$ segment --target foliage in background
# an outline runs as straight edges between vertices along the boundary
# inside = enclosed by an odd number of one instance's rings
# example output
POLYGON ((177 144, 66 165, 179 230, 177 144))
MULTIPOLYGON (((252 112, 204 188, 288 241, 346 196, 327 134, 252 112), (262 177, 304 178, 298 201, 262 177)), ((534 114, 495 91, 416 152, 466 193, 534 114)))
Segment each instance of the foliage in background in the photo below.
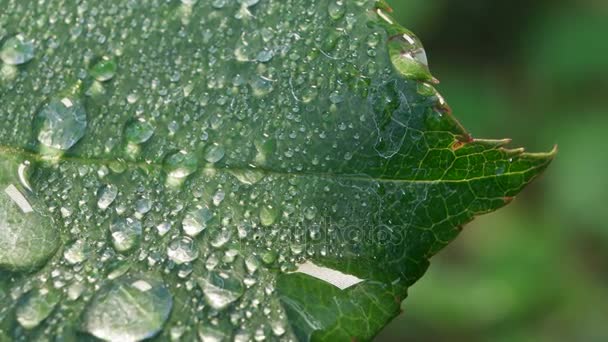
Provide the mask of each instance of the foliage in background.
POLYGON ((427 49, 432 70, 442 82, 438 87, 449 99, 460 120, 475 135, 512 136, 515 143, 537 149, 559 143, 560 153, 552 168, 543 179, 521 195, 513 205, 501 212, 480 218, 468 226, 457 241, 435 259, 426 276, 411 289, 411 297, 403 303, 404 314, 395 320, 377 340, 382 341, 403 341, 404 334, 408 334, 407 341, 449 341, 460 340, 483 341, 608 341, 608 331, 605 326, 608 315, 608 212, 605 208, 608 197, 608 159, 605 155, 606 133, 608 129, 608 57, 607 25, 608 3, 601 1, 461 1, 389 0, 400 22, 417 33, 427 49))

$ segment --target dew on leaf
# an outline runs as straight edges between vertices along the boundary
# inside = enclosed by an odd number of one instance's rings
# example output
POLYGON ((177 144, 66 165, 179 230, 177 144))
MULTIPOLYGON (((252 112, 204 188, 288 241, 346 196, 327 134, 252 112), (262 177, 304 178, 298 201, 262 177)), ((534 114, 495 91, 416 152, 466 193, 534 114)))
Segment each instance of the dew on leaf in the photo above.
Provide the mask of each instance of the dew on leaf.
POLYGON ((329 4, 328 5, 328 13, 331 18, 335 20, 341 19, 344 15, 346 10, 345 1, 343 0, 330 0, 329 4))
POLYGON ((131 121, 126 124, 125 129, 125 138, 128 143, 135 144, 142 144, 146 142, 154 135, 155 129, 153 125, 147 121, 143 119, 139 118, 131 121))
POLYGON ((34 58, 35 50, 34 42, 26 39, 23 35, 19 34, 6 40, 2 46, 0 50, 0 59, 5 63, 11 65, 18 65, 26 63, 34 58))
POLYGON ((208 223, 213 219, 213 214, 208 208, 204 207, 192 210, 187 213, 185 217, 182 221, 182 227, 185 233, 190 236, 195 236, 207 228, 208 223))
POLYGON ((98 291, 92 301, 85 310, 83 321, 83 330, 100 339, 111 341, 138 341, 150 338, 160 332, 171 311, 173 303, 172 297, 165 285, 159 280, 149 278, 126 276, 111 282, 98 291))
POLYGON ((42 289, 40 290, 34 290, 26 294, 20 301, 16 311, 16 316, 17 320, 21 326, 27 329, 32 329, 36 327, 51 314, 60 299, 60 295, 54 290, 42 289))
POLYGON ((142 226, 140 221, 130 218, 117 218, 110 225, 110 232, 113 246, 116 251, 122 253, 129 252, 139 245, 142 233, 142 226))
POLYGON ((193 239, 187 236, 183 236, 175 239, 170 242, 167 248, 167 256, 174 262, 179 265, 185 263, 189 263, 197 259, 199 255, 199 251, 193 239))
POLYGON ((206 302, 215 310, 223 310, 236 301, 244 294, 245 288, 243 282, 234 275, 222 272, 212 271, 205 277, 198 278, 198 283, 202 290, 206 302))
POLYGON ((82 240, 77 240, 66 248, 63 253, 64 258, 69 264, 73 265, 81 263, 85 261, 88 257, 89 250, 89 246, 87 245, 86 241, 82 240))
POLYGON ((117 64, 115 60, 111 57, 103 56, 98 62, 94 64, 90 70, 91 76, 100 82, 105 82, 112 79, 115 75, 117 70, 117 64))
POLYGON ((260 210, 259 217, 262 225, 265 226, 269 226, 273 224, 276 220, 279 212, 277 208, 272 206, 263 206, 260 210))
POLYGON ((102 186, 98 191, 97 196, 98 200, 97 205, 99 209, 104 210, 108 208, 112 204, 116 198, 118 194, 118 190, 117 186, 110 184, 102 186))
POLYGON ((225 152, 224 148, 222 146, 215 144, 213 144, 208 147, 205 152, 205 156, 204 157, 206 161, 213 164, 218 162, 222 159, 224 158, 225 152))
POLYGON ((32 205, 26 196, 26 192, 11 184, 7 185, 0 182, 0 247, 0 268, 12 271, 30 270, 39 266, 48 260, 54 253, 59 246, 59 235, 51 218, 40 213, 38 209, 32 205))
POLYGON ((169 155, 164 161, 164 166, 170 178, 183 179, 197 171, 198 167, 198 159, 191 153, 182 150, 169 155))
POLYGON ((48 147, 60 150, 67 150, 76 144, 85 134, 87 126, 87 116, 84 105, 79 99, 71 97, 66 97, 59 99, 53 99, 39 111, 36 118, 37 138, 40 143, 48 147))

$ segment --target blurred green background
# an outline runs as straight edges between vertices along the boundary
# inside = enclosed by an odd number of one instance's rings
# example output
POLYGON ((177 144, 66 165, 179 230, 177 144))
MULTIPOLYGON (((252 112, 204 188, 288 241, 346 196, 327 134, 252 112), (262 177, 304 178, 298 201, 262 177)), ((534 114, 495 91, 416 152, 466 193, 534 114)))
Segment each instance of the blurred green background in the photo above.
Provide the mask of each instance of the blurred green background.
POLYGON ((529 151, 548 151, 557 143, 560 151, 557 158, 545 175, 523 193, 509 206, 496 213, 479 218, 468 226, 456 241, 434 258, 427 275, 410 290, 410 298, 403 302, 403 313, 378 337, 377 341, 608 341, 608 13, 608 0, 565 1, 545 0, 528 1, 446 0, 388 0, 394 11, 393 16, 419 36, 425 44, 434 75, 442 81, 438 88, 453 108, 456 117, 478 138, 513 138, 513 147, 526 146, 529 151))

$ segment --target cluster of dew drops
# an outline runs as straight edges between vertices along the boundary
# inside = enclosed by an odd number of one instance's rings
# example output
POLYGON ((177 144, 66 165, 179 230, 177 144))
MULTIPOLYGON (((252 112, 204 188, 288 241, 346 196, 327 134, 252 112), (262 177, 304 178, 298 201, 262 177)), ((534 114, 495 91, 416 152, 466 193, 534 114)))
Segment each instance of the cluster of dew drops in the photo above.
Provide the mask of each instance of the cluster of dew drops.
MULTIPOLYGON (((123 191, 118 183, 104 182, 94 193, 97 210, 108 218, 109 244, 114 251, 97 254, 98 262, 115 265, 107 278, 111 281, 102 286, 97 285, 97 275, 87 275, 86 263, 100 243, 83 239, 75 239, 64 246, 60 262, 76 271, 59 276, 62 271, 56 270, 50 273, 52 287, 15 289, 11 296, 19 301, 16 310, 17 321, 23 329, 34 329, 47 319, 59 325, 59 318, 51 315, 65 298, 73 303, 84 297, 89 302, 82 317, 82 330, 101 339, 133 341, 151 337, 159 333, 170 318, 175 299, 168 285, 157 277, 129 274, 131 260, 145 261, 151 267, 166 261, 165 272, 174 272, 178 279, 175 291, 200 291, 201 297, 193 296, 190 305, 195 311, 206 307, 209 315, 199 321, 197 334, 202 341, 218 341, 232 337, 236 340, 263 340, 268 336, 290 338, 286 315, 275 297, 271 273, 265 269, 282 262, 281 271, 293 271, 296 261, 305 259, 305 248, 296 243, 289 247, 287 256, 271 251, 240 256, 241 251, 234 248, 225 249, 233 237, 230 231, 223 228, 208 238, 210 247, 215 250, 225 250, 223 254, 202 252, 197 242, 215 218, 212 208, 203 204, 188 209, 180 222, 164 221, 155 223, 152 229, 143 223, 147 214, 154 211, 155 205, 149 197, 136 198, 131 201, 133 216, 124 215, 129 209, 127 204, 119 203, 123 191), (163 256, 155 251, 138 250, 143 242, 154 238, 169 236, 163 256), (267 318, 256 326, 241 324, 254 316, 255 309, 267 318), (205 276, 194 277, 195 262, 204 259, 205 276), (239 266, 229 266, 238 259, 243 259, 239 266), (138 315, 138 310, 146 311, 145 315, 138 315), (230 309, 230 315, 220 315, 230 309), (86 289, 92 284, 92 293, 86 289)), ((87 133, 89 123, 80 83, 52 98, 40 108, 34 119, 35 137, 42 151, 57 156, 73 148, 87 133)), ((198 171, 202 162, 213 165, 223 160, 227 153, 220 144, 212 144, 206 148, 201 160, 195 155, 184 150, 172 152, 163 158, 162 172, 166 177, 164 186, 177 187, 198 171)), ((0 48, 1 78, 11 78, 24 65, 36 57, 36 43, 20 33, 5 40, 0 48)), ((136 155, 156 133, 155 124, 137 117, 126 124, 123 131, 127 154, 136 155)), ((89 95, 113 80, 119 70, 118 60, 111 56, 101 56, 87 72, 94 81, 84 94, 89 95)), ((234 49, 237 60, 265 63, 273 59, 276 51, 263 49, 252 54, 245 44, 234 49)), ((261 227, 270 227, 280 219, 283 210, 296 210, 263 204, 255 216, 261 227)), ((263 181, 265 174, 254 170, 232 171, 232 176, 242 184, 253 185, 263 181)), ((264 96, 274 91, 271 79, 260 77, 250 83, 254 96, 264 96)), ((346 15, 345 0, 331 0, 327 10, 330 18, 341 21, 346 15)), ((94 172, 100 178, 125 171, 125 164, 115 163, 101 166, 94 172)), ((172 324, 168 336, 178 341, 190 327, 179 321, 172 324)), ((368 56, 374 57, 381 38, 378 34, 371 34, 365 42, 368 56)), ((68 223, 78 209, 59 205, 55 210, 68 223)), ((229 194, 219 188, 212 196, 211 203, 218 208, 229 194)), ((312 221, 319 216, 317 207, 309 206, 302 210, 305 220, 312 221)), ((241 0, 241 15, 260 0, 241 0)), ((340 92, 332 92, 328 98, 334 107, 342 101, 340 92)), ((313 88, 297 101, 309 102, 318 95, 313 88)), ((75 166, 76 174, 84 176, 91 172, 91 166, 75 166)), ((241 238, 247 236, 249 227, 239 226, 236 234, 241 238)), ((212 7, 221 9, 229 0, 213 0, 212 7)), ((197 0, 180 0, 186 8, 196 5, 197 0)), ((135 93, 126 96, 128 104, 139 101, 135 93)), ((50 221, 39 214, 35 220, 51 225, 50 221)), ((416 46, 420 61, 426 62, 426 56, 416 46)), ((344 157, 348 161, 354 156, 347 152, 344 157)), ((179 213, 186 206, 182 205, 174 210, 179 213)), ((173 123, 167 129, 174 132, 173 123)), ((41 276, 46 283, 48 276, 41 276)))

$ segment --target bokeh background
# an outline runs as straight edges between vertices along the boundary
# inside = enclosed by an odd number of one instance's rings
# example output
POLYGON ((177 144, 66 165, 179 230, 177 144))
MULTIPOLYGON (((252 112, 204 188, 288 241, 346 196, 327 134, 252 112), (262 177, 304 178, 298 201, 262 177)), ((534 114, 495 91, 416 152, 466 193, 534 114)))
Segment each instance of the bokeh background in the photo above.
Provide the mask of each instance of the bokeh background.
POLYGON ((479 218, 469 225, 455 242, 434 258, 426 276, 410 289, 410 297, 403 304, 403 314, 392 322, 376 340, 386 341, 608 341, 608 1, 513 0, 509 1, 467 0, 387 0, 394 10, 393 16, 419 36, 425 45, 434 75, 443 82, 438 87, 452 107, 457 118, 478 138, 513 138, 513 147, 526 146, 529 151, 548 151, 557 143, 560 151, 556 160, 543 177, 530 187, 509 206, 495 213, 479 218))

